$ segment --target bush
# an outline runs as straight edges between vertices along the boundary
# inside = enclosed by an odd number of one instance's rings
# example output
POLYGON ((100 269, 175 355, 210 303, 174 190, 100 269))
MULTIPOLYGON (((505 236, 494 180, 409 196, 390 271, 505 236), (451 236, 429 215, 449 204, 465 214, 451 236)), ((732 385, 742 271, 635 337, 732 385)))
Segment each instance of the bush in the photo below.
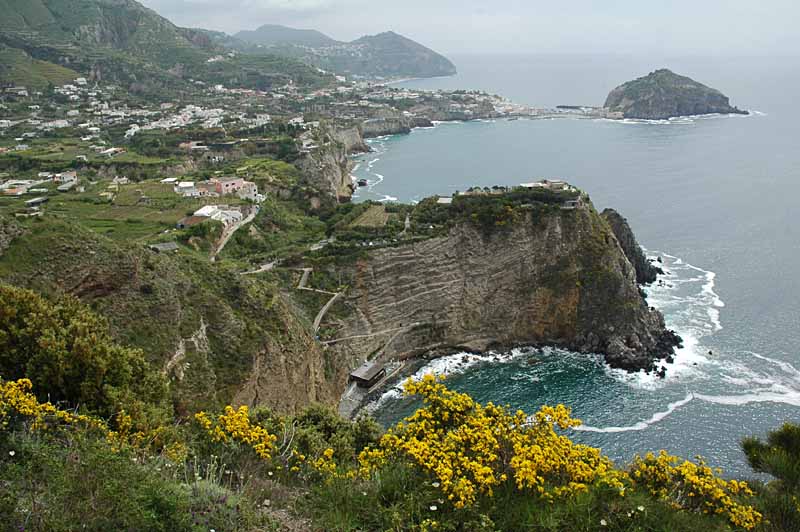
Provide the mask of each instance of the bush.
POLYGON ((65 403, 109 419, 121 409, 128 411, 139 422, 162 416, 167 393, 166 382, 162 376, 151 369, 140 350, 120 346, 111 339, 106 321, 95 314, 75 298, 66 295, 52 303, 32 291, 9 286, 0 285, 0 377, 7 380, 29 378, 39 399, 65 403))

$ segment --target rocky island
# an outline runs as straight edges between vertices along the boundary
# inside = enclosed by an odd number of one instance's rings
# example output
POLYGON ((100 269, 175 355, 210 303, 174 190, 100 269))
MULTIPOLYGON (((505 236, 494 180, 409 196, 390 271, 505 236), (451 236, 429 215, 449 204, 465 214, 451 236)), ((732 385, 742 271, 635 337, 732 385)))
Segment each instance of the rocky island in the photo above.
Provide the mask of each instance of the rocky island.
POLYGON ((684 76, 679 75, 667 69, 660 69, 640 78, 623 84, 610 92, 604 106, 609 112, 621 114, 623 118, 661 120, 676 117, 709 114, 749 114, 747 112, 730 105, 729 98, 719 91, 684 76))

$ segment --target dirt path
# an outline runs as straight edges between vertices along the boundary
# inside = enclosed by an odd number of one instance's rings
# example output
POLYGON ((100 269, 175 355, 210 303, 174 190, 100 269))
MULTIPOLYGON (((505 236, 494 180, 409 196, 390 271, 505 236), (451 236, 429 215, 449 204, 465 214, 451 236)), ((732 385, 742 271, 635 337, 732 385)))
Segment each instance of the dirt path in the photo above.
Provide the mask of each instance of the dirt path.
POLYGON ((258 207, 253 208, 249 215, 239 222, 225 228, 219 240, 215 246, 210 258, 211 262, 215 262, 218 255, 224 248, 232 236, 237 230, 253 221, 260 210, 258 207))

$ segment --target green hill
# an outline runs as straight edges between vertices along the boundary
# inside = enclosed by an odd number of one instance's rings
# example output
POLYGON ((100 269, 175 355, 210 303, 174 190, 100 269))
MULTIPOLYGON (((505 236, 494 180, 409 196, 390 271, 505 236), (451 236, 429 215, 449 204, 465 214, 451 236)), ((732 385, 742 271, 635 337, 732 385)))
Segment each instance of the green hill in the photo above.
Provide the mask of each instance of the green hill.
POLYGON ((316 30, 295 29, 279 25, 269 25, 264 25, 253 31, 241 31, 234 35, 234 37, 243 41, 253 43, 264 45, 271 45, 286 44, 311 47, 331 46, 341 43, 316 30))
MULTIPOLYGON (((265 55, 259 60, 226 55, 229 50, 218 44, 207 32, 179 27, 133 0, 0 0, 0 43, 27 53, 36 60, 66 66, 95 80, 108 80, 129 84, 140 89, 181 84, 190 79, 264 89, 285 84, 290 80, 302 85, 321 86, 330 81, 315 70, 290 59, 265 55)), ((6 72, 0 81, 15 82, 14 71, 6 72)), ((50 68, 43 64, 37 64, 36 70, 50 68)))
POLYGON ((667 69, 661 69, 623 84, 611 91, 604 106, 613 112, 621 112, 625 118, 662 120, 674 117, 709 114, 746 114, 748 113, 730 105, 729 98, 717 90, 709 87, 687 77, 676 74, 667 69))
POLYGON ((22 50, 5 46, 0 43, 0 80, 13 80, 14 83, 22 86, 39 88, 44 87, 51 83, 55 85, 66 84, 80 75, 75 71, 56 64, 35 59, 22 50))
POLYGON ((457 69, 448 59, 434 51, 410 39, 391 31, 363 37, 349 43, 337 41, 315 30, 300 30, 274 25, 265 25, 254 31, 239 32, 230 39, 239 42, 238 49, 253 54, 271 53, 294 59, 298 59, 310 65, 339 74, 372 78, 428 77, 454 75, 457 69))

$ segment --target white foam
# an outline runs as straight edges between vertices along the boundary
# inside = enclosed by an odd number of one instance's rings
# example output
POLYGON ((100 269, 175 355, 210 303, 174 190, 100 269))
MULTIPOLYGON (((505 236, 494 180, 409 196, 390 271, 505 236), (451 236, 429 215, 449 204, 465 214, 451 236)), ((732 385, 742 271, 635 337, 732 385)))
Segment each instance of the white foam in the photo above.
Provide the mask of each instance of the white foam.
MULTIPOLYGON (((699 121, 706 120, 730 118, 746 118, 750 116, 762 116, 765 114, 755 111, 749 111, 750 114, 727 113, 716 113, 696 115, 691 115, 676 117, 665 119, 636 119, 628 118, 620 120, 607 120, 609 121, 623 124, 638 125, 688 125, 693 124, 699 121)), ((599 119, 603 121, 608 119, 599 119)))
MULTIPOLYGON (((729 406, 741 406, 756 403, 777 403, 800 407, 800 391, 777 385, 765 390, 761 390, 737 395, 710 395, 695 393, 690 393, 683 399, 675 402, 669 403, 665 411, 657 412, 647 419, 628 426, 620 426, 598 427, 583 425, 574 428, 574 430, 580 431, 602 433, 617 433, 644 430, 668 417, 677 410, 692 401, 697 400, 710 403, 729 406)), ((728 379, 732 384, 736 379, 728 379)))
POLYGON ((721 395, 717 396, 697 394, 695 398, 711 403, 732 406, 740 406, 753 403, 761 403, 768 402, 785 404, 800 407, 800 392, 787 393, 771 392, 765 392, 761 393, 754 393, 738 395, 721 395))
POLYGON ((614 433, 645 430, 650 426, 661 421, 670 415, 676 410, 692 401, 695 397, 690 393, 684 399, 668 404, 667 409, 661 412, 657 412, 651 416, 648 420, 641 421, 629 426, 616 426, 599 428, 597 427, 582 425, 575 427, 575 430, 588 432, 609 433, 614 433))
MULTIPOLYGON (((496 353, 476 354, 464 352, 437 358, 430 361, 417 371, 410 378, 415 381, 421 380, 425 375, 432 374, 437 376, 442 375, 446 376, 463 373, 470 368, 483 363, 505 363, 529 353, 522 349, 514 349, 506 353, 496 353)), ((407 378, 396 384, 375 401, 365 407, 369 411, 373 411, 389 400, 402 397, 403 384, 407 378)))
POLYGON ((702 346, 702 339, 722 329, 719 309, 724 307, 724 302, 714 290, 716 273, 692 265, 673 255, 655 252, 647 252, 651 255, 660 255, 662 259, 660 266, 665 273, 657 278, 657 282, 646 288, 649 303, 664 314, 667 327, 676 331, 683 339, 683 346, 676 349, 671 363, 663 361, 657 365, 666 367, 666 377, 662 379, 657 374, 641 372, 633 373, 606 367, 607 373, 617 380, 638 389, 652 390, 664 387, 677 380, 682 381, 708 379, 708 374, 704 371, 704 367, 715 363, 705 354, 709 351, 702 346))

